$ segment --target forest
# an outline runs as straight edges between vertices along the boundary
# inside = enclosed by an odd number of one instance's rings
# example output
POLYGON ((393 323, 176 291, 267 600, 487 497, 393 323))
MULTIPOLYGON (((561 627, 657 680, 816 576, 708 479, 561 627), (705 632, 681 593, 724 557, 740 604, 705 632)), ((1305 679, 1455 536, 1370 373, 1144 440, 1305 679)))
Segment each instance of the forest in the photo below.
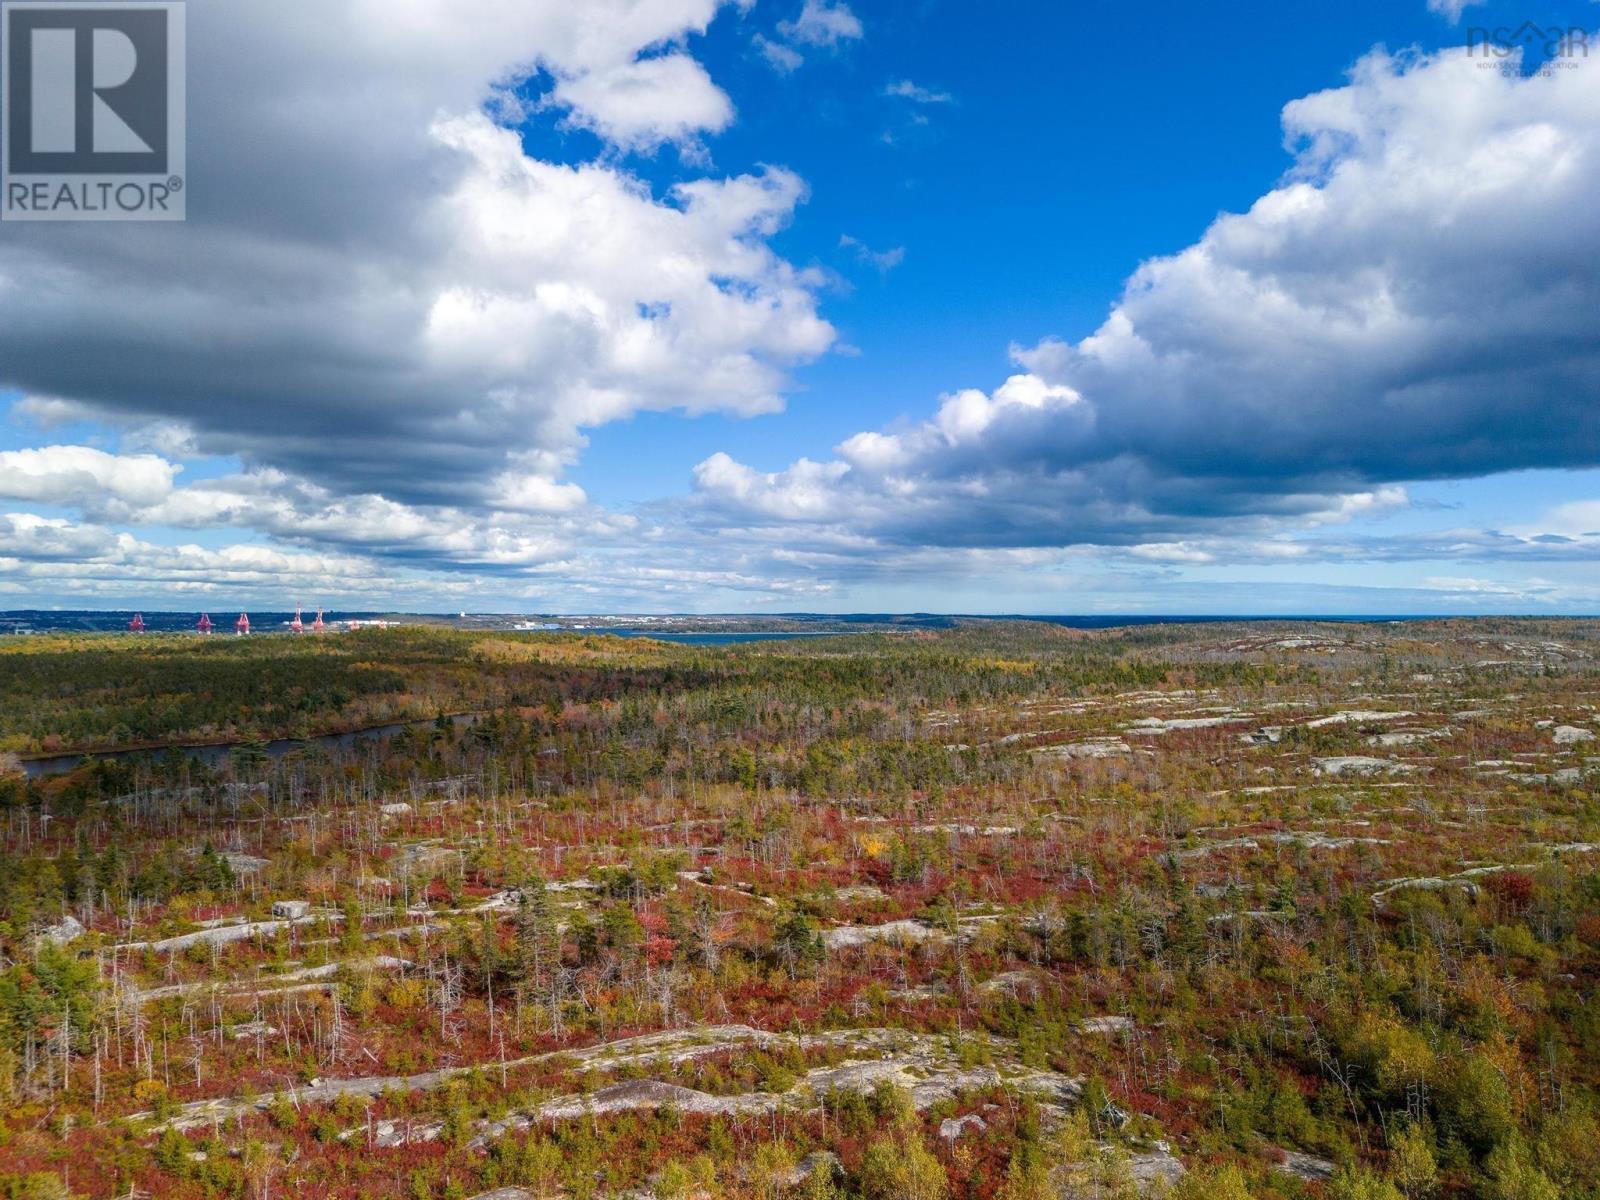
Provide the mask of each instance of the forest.
POLYGON ((1600 1195, 1600 621, 1250 622, 1076 630, 1033 622, 974 622, 712 648, 621 638, 417 628, 242 639, 165 634, 38 636, 0 644, 0 1198, 590 1198, 876 1200, 1553 1200, 1600 1195), (42 773, 34 759, 85 752, 76 769, 42 773))

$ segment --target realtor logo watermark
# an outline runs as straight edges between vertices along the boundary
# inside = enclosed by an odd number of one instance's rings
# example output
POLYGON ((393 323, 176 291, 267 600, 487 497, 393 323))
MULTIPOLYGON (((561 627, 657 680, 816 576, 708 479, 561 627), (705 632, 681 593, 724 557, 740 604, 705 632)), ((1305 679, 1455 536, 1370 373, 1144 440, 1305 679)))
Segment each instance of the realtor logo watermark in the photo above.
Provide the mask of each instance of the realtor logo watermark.
POLYGON ((0 0, 0 220, 184 220, 186 163, 185 10, 182 0, 130 0, 87 4, 74 0, 0 0))
POLYGON ((1467 32, 1468 57, 1475 58, 1480 69, 1493 69, 1509 75, 1520 74, 1523 61, 1529 54, 1540 56, 1533 65, 1532 73, 1549 79, 1561 72, 1575 69, 1589 58, 1591 32, 1580 26, 1541 25, 1525 20, 1520 26, 1472 27, 1467 32))

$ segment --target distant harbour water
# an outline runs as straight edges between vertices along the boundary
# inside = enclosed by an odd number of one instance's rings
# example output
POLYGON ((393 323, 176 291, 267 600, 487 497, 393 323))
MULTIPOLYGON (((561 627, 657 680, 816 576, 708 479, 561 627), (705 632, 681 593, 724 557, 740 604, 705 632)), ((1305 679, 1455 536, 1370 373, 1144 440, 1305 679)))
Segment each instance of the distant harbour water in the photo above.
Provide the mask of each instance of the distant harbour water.
POLYGON ((638 629, 597 629, 575 630, 567 631, 630 638, 643 638, 689 645, 720 645, 764 641, 773 641, 832 636, 848 636, 862 630, 700 632, 688 633, 662 632, 638 629))
MULTIPOLYGON (((330 632, 342 631, 349 622, 381 622, 512 633, 559 633, 647 638, 693 645, 713 645, 837 635, 883 629, 947 629, 963 621, 1032 621, 1085 630, 1169 624, 1211 624, 1241 622, 1274 622, 1383 623, 1444 618, 1447 614, 1106 614, 774 613, 763 616, 672 614, 642 618, 629 614, 529 618, 508 614, 401 614, 370 611, 326 611, 325 618, 330 632), (761 628, 761 620, 787 628, 761 628)), ((127 632, 133 610, 0 610, 0 634, 127 632)), ((200 611, 143 611, 142 616, 147 633, 195 633, 200 611)), ((249 610, 252 635, 289 633, 294 611, 249 610)), ((231 637, 239 608, 215 606, 209 611, 217 637, 231 637)), ((300 614, 307 621, 313 608, 300 614)))

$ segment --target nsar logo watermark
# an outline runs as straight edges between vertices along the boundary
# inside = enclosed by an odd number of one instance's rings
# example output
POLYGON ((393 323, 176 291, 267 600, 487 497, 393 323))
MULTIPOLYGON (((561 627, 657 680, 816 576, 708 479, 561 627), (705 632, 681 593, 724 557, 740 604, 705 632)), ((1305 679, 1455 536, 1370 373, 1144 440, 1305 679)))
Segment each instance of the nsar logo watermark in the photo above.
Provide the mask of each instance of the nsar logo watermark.
POLYGON ((184 220, 186 173, 185 10, 182 0, 127 0, 121 3, 84 3, 73 0, 0 0, 0 220, 184 220))
POLYGON ((1469 56, 1478 60, 1479 68, 1496 69, 1507 75, 1521 74, 1521 69, 1531 54, 1532 74, 1551 79, 1559 72, 1576 69, 1589 57, 1591 33, 1583 27, 1554 25, 1542 26, 1532 21, 1525 21, 1520 26, 1476 27, 1468 29, 1467 48, 1469 56))

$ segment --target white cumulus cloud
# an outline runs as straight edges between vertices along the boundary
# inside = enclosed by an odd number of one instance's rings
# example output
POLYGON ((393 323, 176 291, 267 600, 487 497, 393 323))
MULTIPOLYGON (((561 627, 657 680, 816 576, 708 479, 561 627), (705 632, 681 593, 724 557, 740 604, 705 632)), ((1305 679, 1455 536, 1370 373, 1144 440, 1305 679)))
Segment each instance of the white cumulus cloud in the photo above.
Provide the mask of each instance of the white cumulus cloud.
POLYGON ((1600 269, 1600 72, 1568 72, 1556 81, 1479 70, 1462 50, 1430 56, 1369 55, 1344 85, 1288 104, 1282 119, 1295 159, 1285 178, 1244 213, 1223 215, 1188 249, 1141 265, 1101 328, 1075 343, 1054 339, 1012 352, 1022 371, 991 393, 969 388, 945 397, 932 419, 904 428, 864 432, 842 442, 835 461, 758 474, 721 455, 696 470, 694 507, 701 518, 833 522, 875 546, 1149 546, 1144 556, 1193 558, 1198 536, 1258 537, 1276 527, 1308 529, 1379 515, 1408 503, 1405 482, 1600 462, 1600 269), (798 486, 826 478, 828 502, 793 503, 798 486))
POLYGON ((91 447, 61 445, 0 452, 0 498, 70 506, 97 504, 108 497, 129 506, 155 505, 168 497, 180 467, 152 454, 115 455, 91 447))

